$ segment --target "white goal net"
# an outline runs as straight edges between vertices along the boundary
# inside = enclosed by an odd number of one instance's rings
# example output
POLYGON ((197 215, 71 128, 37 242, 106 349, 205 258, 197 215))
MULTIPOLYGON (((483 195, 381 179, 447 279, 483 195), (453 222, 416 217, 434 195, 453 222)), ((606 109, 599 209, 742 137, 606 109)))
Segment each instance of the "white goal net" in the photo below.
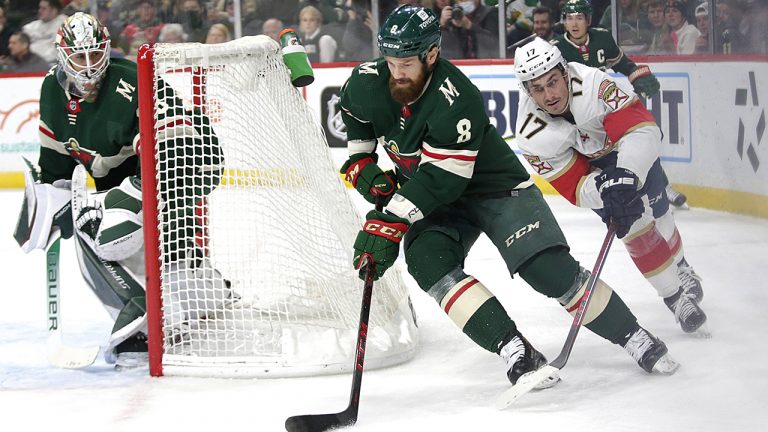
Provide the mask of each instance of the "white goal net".
MULTIPOLYGON (((154 325, 162 326, 161 374, 248 376, 289 376, 339 372, 353 369, 363 284, 352 267, 352 244, 362 221, 332 161, 323 132, 299 91, 292 86, 277 43, 262 35, 216 45, 188 44, 157 44, 140 61, 140 73, 151 73, 152 89, 140 88, 142 93, 141 117, 152 116, 151 132, 142 124, 141 159, 151 157, 147 136, 154 151, 154 173, 142 171, 145 194, 156 187, 156 212, 145 203, 145 211, 158 227, 157 236, 145 227, 147 249, 160 255, 148 263, 148 273, 156 264, 162 300, 154 325)), ((401 275, 395 267, 374 285, 366 351, 366 367, 380 367, 404 361, 412 357, 417 341, 415 320, 401 275)), ((157 354, 151 357, 157 375, 157 354)))

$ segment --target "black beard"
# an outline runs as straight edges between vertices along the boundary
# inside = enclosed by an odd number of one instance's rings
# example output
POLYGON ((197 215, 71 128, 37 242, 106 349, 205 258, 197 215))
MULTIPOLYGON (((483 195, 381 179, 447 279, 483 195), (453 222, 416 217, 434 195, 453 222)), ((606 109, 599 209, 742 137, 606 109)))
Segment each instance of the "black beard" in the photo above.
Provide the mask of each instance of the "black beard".
POLYGON ((394 79, 391 75, 389 78, 389 87, 392 98, 400 104, 405 105, 415 100, 422 92, 426 83, 430 70, 426 64, 422 64, 421 72, 415 81, 409 79, 409 84, 405 87, 397 87, 394 79))

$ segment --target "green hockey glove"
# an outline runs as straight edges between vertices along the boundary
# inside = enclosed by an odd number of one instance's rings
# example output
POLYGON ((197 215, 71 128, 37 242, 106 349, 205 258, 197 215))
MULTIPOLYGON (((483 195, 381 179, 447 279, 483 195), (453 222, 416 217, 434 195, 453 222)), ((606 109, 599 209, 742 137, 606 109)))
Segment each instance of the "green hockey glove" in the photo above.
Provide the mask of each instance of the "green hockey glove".
POLYGON ((396 189, 396 177, 394 171, 390 171, 384 172, 376 163, 379 156, 374 153, 372 154, 359 154, 351 156, 342 166, 340 172, 345 175, 345 179, 353 185, 359 193, 361 193, 368 202, 375 203, 377 196, 382 196, 384 206, 396 189))
POLYGON ((367 219, 357 237, 354 244, 354 251, 353 266, 360 271, 360 278, 365 280, 365 267, 371 258, 375 264, 375 279, 381 277, 395 262, 399 254, 400 242, 410 225, 408 220, 372 209, 366 216, 367 219))
POLYGON ((635 92, 642 97, 647 98, 654 96, 660 90, 660 84, 656 77, 651 73, 650 68, 646 65, 639 65, 628 77, 633 86, 635 92))

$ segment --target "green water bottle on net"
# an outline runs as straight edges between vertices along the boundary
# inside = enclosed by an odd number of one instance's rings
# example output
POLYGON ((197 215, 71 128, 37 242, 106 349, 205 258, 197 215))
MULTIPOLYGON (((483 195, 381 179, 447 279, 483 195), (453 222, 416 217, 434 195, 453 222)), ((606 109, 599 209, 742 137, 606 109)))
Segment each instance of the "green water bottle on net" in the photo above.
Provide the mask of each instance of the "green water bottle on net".
POLYGON ((313 70, 309 61, 304 47, 295 31, 291 28, 286 28, 280 32, 279 36, 284 62, 290 71, 292 84, 296 87, 303 87, 311 84, 314 80, 313 70))

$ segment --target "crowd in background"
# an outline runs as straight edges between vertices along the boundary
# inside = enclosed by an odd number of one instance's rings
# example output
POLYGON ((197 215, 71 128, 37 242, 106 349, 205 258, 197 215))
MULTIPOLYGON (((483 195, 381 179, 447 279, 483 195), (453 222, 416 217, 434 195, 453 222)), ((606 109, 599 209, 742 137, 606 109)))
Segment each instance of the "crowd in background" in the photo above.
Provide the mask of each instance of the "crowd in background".
MULTIPOLYGON (((367 60, 373 57, 372 29, 392 10, 402 3, 417 3, 433 8, 440 21, 443 33, 442 56, 452 59, 511 57, 513 49, 500 49, 501 44, 509 46, 535 33, 548 40, 563 32, 560 11, 566 0, 505 0, 506 41, 499 39, 499 8, 496 0, 378 0, 378 21, 372 13, 369 0, 241 0, 240 23, 235 26, 236 15, 233 0, 44 0, 0 0, 0 72, 42 72, 56 62, 55 35, 65 17, 79 11, 94 13, 109 30, 112 40, 112 56, 134 59, 141 44, 190 42, 219 43, 231 40, 238 31, 242 36, 264 34, 276 39, 283 28, 290 27, 296 29, 312 62, 351 62, 367 60)), ((697 54, 768 53, 768 0, 615 0, 616 12, 612 11, 610 0, 592 0, 593 15, 590 24, 616 30, 616 39, 628 54, 674 55, 697 54)))

